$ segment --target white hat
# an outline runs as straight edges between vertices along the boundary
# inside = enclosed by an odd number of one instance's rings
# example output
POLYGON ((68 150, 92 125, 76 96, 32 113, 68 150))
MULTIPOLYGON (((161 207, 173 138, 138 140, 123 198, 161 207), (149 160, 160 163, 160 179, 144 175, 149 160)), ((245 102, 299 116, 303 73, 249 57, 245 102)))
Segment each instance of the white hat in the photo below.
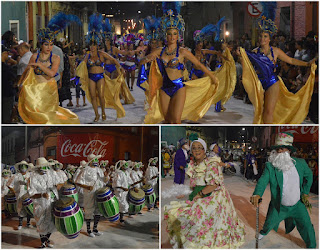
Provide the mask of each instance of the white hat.
POLYGON ((44 157, 40 157, 36 160, 36 164, 35 167, 49 166, 50 164, 44 157))
POLYGON ((205 141, 203 139, 199 138, 198 139, 193 141, 190 146, 190 148, 192 148, 192 144, 195 142, 197 142, 202 143, 200 144, 204 147, 205 153, 207 150, 207 145, 205 141))
POLYGON ((107 160, 102 160, 101 162, 100 160, 100 165, 106 164, 106 167, 109 163, 109 161, 107 160))
POLYGON ((87 161, 88 164, 92 161, 97 158, 98 159, 99 159, 103 156, 101 155, 97 155, 91 154, 87 157, 88 163, 87 161))
POLYGON ((18 165, 27 165, 29 169, 30 165, 30 163, 28 163, 24 160, 22 160, 22 161, 15 164, 14 167, 17 168, 20 166, 18 165))
POLYGON ((211 152, 217 144, 215 143, 211 145, 209 149, 210 149, 211 152))
POLYGON ((85 167, 87 164, 87 162, 83 160, 80 162, 80 166, 85 167))

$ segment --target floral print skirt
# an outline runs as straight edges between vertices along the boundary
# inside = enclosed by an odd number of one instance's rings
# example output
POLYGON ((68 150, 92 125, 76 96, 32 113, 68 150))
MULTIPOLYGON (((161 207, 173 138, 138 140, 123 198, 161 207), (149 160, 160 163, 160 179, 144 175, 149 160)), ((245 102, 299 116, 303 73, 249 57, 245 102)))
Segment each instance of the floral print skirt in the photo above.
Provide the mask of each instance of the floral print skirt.
POLYGON ((243 222, 238 217, 232 201, 228 192, 222 184, 220 189, 212 192, 211 196, 203 198, 199 198, 192 201, 179 202, 175 201, 171 202, 170 205, 165 206, 164 218, 167 222, 167 231, 169 235, 170 241, 174 248, 239 248, 244 242, 245 231, 243 222))

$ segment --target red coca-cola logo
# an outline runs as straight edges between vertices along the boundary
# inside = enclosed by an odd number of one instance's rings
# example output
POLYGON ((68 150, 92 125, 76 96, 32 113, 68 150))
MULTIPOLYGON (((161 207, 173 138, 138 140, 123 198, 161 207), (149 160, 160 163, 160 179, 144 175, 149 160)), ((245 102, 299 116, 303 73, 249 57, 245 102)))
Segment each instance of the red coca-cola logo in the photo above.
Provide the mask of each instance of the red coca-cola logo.
POLYGON ((281 126, 279 127, 278 128, 278 132, 288 132, 293 134, 294 136, 294 142, 311 142, 318 141, 318 127, 316 126, 281 126))
POLYGON ((111 161, 113 157, 113 150, 114 140, 113 136, 111 136, 100 134, 71 134, 69 135, 58 135, 57 155, 57 159, 63 163, 75 163, 79 164, 80 161, 83 160, 87 161, 87 157, 91 154, 102 155, 102 159, 111 161))
POLYGON ((61 150, 61 156, 64 157, 72 156, 77 157, 86 157, 90 155, 90 154, 101 155, 102 155, 103 158, 106 154, 106 150, 105 146, 110 142, 98 140, 92 140, 88 143, 78 143, 80 144, 74 143, 72 144, 71 140, 70 139, 65 141, 62 145, 61 150))

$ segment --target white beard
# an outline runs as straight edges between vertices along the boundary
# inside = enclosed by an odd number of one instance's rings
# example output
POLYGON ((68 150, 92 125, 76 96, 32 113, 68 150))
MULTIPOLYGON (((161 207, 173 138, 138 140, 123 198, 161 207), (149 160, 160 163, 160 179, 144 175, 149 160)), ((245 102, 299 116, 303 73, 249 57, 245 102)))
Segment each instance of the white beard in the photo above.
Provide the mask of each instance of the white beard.
POLYGON ((268 159, 274 167, 281 171, 286 171, 290 169, 295 166, 294 161, 290 156, 289 152, 285 152, 281 153, 271 152, 271 154, 268 159))

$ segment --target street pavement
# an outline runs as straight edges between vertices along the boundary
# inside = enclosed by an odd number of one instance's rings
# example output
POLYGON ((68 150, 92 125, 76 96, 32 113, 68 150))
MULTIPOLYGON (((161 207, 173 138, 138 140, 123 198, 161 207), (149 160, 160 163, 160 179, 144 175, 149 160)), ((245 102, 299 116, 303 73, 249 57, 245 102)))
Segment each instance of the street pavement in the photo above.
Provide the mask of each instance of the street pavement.
MULTIPOLYGON (((59 232, 58 231, 54 232, 50 238, 50 241, 54 244, 54 248, 63 249, 87 249, 98 248, 105 249, 109 248, 128 249, 152 249, 159 248, 159 210, 152 210, 148 212, 146 206, 142 211, 142 215, 135 215, 131 218, 124 216, 125 222, 123 223, 118 222, 112 223, 105 219, 101 219, 98 225, 98 230, 104 234, 93 238, 88 237, 86 231, 86 223, 84 222, 80 235, 74 239, 68 239, 59 232)), ((29 229, 25 227, 26 223, 25 218, 23 222, 23 228, 19 231, 17 230, 18 222, 18 218, 11 218, 5 219, 2 215, 2 240, 1 249, 37 248, 40 246, 40 239, 35 227, 29 229)), ((30 221, 34 226, 35 224, 34 218, 30 221)), ((90 226, 93 227, 93 221, 90 226)))
MULTIPOLYGON (((95 115, 91 104, 86 100, 88 106, 82 106, 82 96, 80 99, 80 107, 75 107, 76 103, 75 92, 74 88, 71 89, 72 95, 72 101, 74 105, 73 107, 67 107, 68 100, 63 102, 63 107, 68 108, 72 111, 77 114, 80 120, 81 124, 144 124, 144 118, 147 113, 144 109, 144 104, 145 96, 144 91, 136 86, 135 85, 133 91, 131 92, 135 99, 135 103, 123 105, 126 113, 125 117, 117 119, 116 112, 114 109, 106 109, 106 113, 107 117, 106 121, 93 122, 95 115)), ((182 123, 189 124, 193 123, 200 124, 251 124, 253 120, 253 106, 249 104, 246 104, 241 100, 236 99, 233 97, 224 105, 227 111, 223 112, 217 113, 213 104, 204 117, 196 122, 186 120, 182 123)), ((101 109, 99 108, 99 112, 101 115, 101 109)))
MULTIPOLYGON (((238 215, 245 225, 245 233, 246 231, 245 242, 240 248, 247 249, 255 248, 256 215, 256 211, 249 201, 249 198, 252 194, 256 185, 255 183, 246 181, 242 176, 236 176, 224 175, 224 182, 227 190, 229 191, 238 215)), ((259 242, 259 248, 268 249, 275 249, 279 248, 283 249, 302 248, 306 248, 305 244, 296 228, 289 234, 285 234, 285 229, 284 222, 281 222, 277 233, 273 230, 259 242)), ((312 212, 310 215, 315 230, 317 245, 319 249, 319 199, 318 195, 310 193, 309 201, 312 205, 312 212)), ((163 219, 164 213, 163 206, 168 204, 177 198, 171 198, 161 199, 161 248, 171 248, 166 230, 166 223, 163 219)), ((260 206, 260 215, 259 219, 260 229, 262 228, 265 220, 270 200, 270 189, 268 185, 265 191, 262 202, 260 206)), ((161 183, 161 192, 173 187, 173 176, 167 176, 166 178, 162 178, 161 183)), ((185 184, 189 186, 189 179, 186 178, 185 184)))
MULTIPOLYGON (((125 117, 117 119, 116 111, 113 109, 106 109, 107 120, 103 121, 100 118, 99 122, 93 122, 94 118, 95 118, 94 111, 91 104, 86 99, 87 106, 82 106, 82 96, 80 99, 80 107, 75 107, 76 103, 75 92, 74 88, 71 89, 72 95, 72 101, 74 105, 73 107, 67 107, 68 100, 63 102, 63 107, 69 109, 78 115, 81 124, 144 124, 144 118, 147 113, 144 109, 145 96, 144 91, 135 85, 131 93, 135 99, 135 103, 131 104, 123 104, 124 100, 121 100, 126 113, 125 117)), ((223 106, 227 109, 223 112, 216 112, 213 104, 204 116, 204 117, 196 122, 185 120, 181 122, 184 124, 252 124, 253 120, 254 110, 252 105, 244 103, 242 100, 237 99, 232 96, 228 102, 223 106)), ((312 122, 305 121, 304 124, 312 124, 312 122)), ((101 109, 98 107, 99 114, 101 115, 101 109)))

